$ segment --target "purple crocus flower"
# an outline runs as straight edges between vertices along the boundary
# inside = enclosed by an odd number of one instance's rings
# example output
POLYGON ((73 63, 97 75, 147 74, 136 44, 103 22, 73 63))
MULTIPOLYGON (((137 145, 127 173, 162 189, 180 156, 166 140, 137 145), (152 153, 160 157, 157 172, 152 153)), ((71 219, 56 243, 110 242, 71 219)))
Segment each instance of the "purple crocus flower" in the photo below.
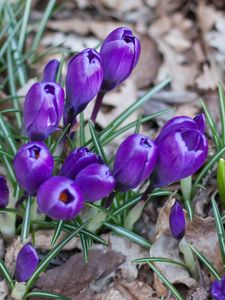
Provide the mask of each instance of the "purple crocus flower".
POLYGON ((140 49, 141 49, 139 40, 135 37, 130 29, 125 27, 120 27, 111 32, 106 38, 103 43, 100 50, 100 55, 102 59, 102 63, 103 67, 104 75, 102 90, 109 91, 111 90, 122 82, 127 78, 128 78, 132 71, 135 67, 138 61, 140 54, 140 49))
POLYGON ((82 147, 80 148, 74 149, 67 157, 64 162, 60 171, 60 175, 63 176, 68 177, 72 179, 76 179, 75 178, 80 171, 89 165, 95 163, 102 163, 101 157, 92 152, 87 148, 86 147, 82 147))
POLYGON ((203 165, 207 158, 208 146, 207 140, 204 134, 205 128, 205 118, 203 114, 201 114, 192 119, 186 116, 175 117, 165 124, 155 142, 158 148, 158 160, 152 178, 152 184, 156 187, 167 185, 193 174, 203 165))
POLYGON ((26 282, 33 274, 38 264, 39 260, 37 253, 33 246, 29 243, 28 242, 19 252, 16 261, 15 277, 17 282, 26 282))
POLYGON ((4 208, 8 205, 9 201, 9 190, 6 180, 3 176, 0 176, 0 208, 4 208))
POLYGON ((117 183, 117 188, 121 191, 125 192, 136 187, 150 176, 156 164, 157 160, 157 148, 154 142, 147 137, 143 135, 139 134, 133 134, 124 140, 119 147, 116 153, 113 174, 117 183))
POLYGON ((28 194, 32 196, 36 194, 37 190, 42 183, 50 177, 52 176, 53 169, 54 165, 54 161, 52 156, 49 150, 46 145, 42 142, 29 142, 21 147, 17 153, 14 159, 13 164, 14 169, 16 178, 20 185, 25 191, 28 194))
POLYGON ((80 212, 83 207, 83 195, 80 189, 73 180, 62 176, 53 176, 43 183, 40 187, 37 194, 37 202, 40 212, 44 213, 53 219, 58 220, 68 220, 72 219, 80 212))
POLYGON ((32 85, 27 94, 25 99, 24 108, 24 119, 25 129, 28 136, 32 140, 44 140, 52 133, 57 130, 59 123, 63 113, 64 101, 64 91, 60 85, 54 82, 39 82, 32 85))
POLYGON ((178 239, 182 239, 185 233, 185 218, 183 210, 181 205, 176 201, 172 207, 170 211, 169 220, 170 229, 172 234, 174 238, 178 239))
POLYGON ((225 300, 225 275, 224 275, 221 280, 216 280, 212 283, 211 288, 211 294, 213 298, 213 299, 218 300, 225 300))
POLYGON ((94 163, 88 166, 79 172, 75 180, 75 183, 79 186, 82 191, 83 192, 85 201, 91 202, 93 201, 97 201, 103 198, 108 196, 113 190, 115 186, 115 180, 111 173, 107 165, 94 163))
POLYGON ((102 83, 103 77, 103 73, 100 55, 93 49, 88 48, 78 54, 71 59, 68 65, 66 79, 66 107, 67 111, 66 114, 67 122, 71 122, 75 116, 85 109, 87 105, 97 94, 99 90, 102 83))
POLYGON ((56 75, 59 67, 60 63, 58 60, 54 59, 52 60, 50 60, 45 66, 43 73, 43 77, 42 81, 45 82, 55 82, 56 75))

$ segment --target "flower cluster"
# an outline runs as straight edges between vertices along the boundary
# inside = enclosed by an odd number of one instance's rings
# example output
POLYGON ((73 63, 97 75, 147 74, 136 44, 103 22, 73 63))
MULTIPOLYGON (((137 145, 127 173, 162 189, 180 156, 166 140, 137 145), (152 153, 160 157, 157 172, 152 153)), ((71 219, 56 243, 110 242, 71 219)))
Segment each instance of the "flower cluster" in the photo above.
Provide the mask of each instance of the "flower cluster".
MULTIPOLYGON (((92 121, 96 118, 103 96, 122 82, 129 76, 136 65, 140 54, 140 43, 129 28, 121 27, 110 33, 103 43, 99 53, 93 49, 86 49, 73 57, 68 64, 65 85, 65 93, 61 85, 58 72, 60 68, 59 61, 55 60, 50 61, 45 67, 42 81, 32 85, 25 98, 23 119, 25 131, 30 141, 21 146, 14 158, 13 165, 16 178, 25 195, 35 196, 40 212, 55 220, 71 220, 78 215, 84 206, 84 202, 94 202, 108 197, 116 191, 121 193, 136 188, 150 178, 152 187, 160 187, 194 174, 206 161, 208 145, 204 134, 205 126, 204 115, 200 114, 193 119, 183 116, 174 118, 165 124, 158 136, 154 141, 148 137, 138 133, 128 136, 118 147, 112 167, 104 162, 103 158, 91 151, 86 147, 74 148, 65 159, 60 167, 54 170, 54 158, 44 141, 58 129, 60 121, 63 117, 65 128, 73 125, 78 114, 82 112, 91 100, 97 96, 92 116, 92 121)), ((16 279, 20 282, 26 281, 34 271, 38 263, 38 257, 31 244, 26 244, 21 250, 17 258, 16 279), (28 263, 32 268, 27 268, 28 263)), ((185 222, 182 209, 176 202, 171 211, 170 225, 173 235, 179 239, 183 237, 185 222)), ((8 203, 8 189, 5 179, 0 177, 0 207, 5 207, 8 203)))

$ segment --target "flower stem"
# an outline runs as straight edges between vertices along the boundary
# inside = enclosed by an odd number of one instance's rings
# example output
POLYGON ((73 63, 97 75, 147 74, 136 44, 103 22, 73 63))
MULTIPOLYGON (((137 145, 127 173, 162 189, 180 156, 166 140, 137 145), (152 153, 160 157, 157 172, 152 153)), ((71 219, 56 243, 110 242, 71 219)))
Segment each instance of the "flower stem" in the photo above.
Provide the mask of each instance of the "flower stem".
POLYGON ((97 96, 94 107, 92 112, 91 119, 93 123, 95 123, 97 116, 98 113, 100 109, 101 105, 102 102, 105 95, 105 91, 100 90, 97 96))
POLYGON ((29 237, 30 225, 30 217, 31 203, 31 199, 33 198, 29 197, 28 198, 26 204, 25 212, 22 226, 21 237, 22 241, 24 241, 29 237))

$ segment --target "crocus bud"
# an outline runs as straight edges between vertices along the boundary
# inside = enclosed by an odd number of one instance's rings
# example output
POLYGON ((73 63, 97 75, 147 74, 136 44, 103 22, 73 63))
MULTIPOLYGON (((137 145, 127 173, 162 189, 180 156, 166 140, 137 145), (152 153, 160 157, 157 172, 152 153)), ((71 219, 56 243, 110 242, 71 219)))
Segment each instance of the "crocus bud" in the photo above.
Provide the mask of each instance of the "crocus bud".
POLYGON ((155 187, 169 184, 189 176, 193 174, 203 165, 207 158, 208 146, 207 140, 204 134, 205 126, 205 119, 203 114, 202 114, 193 119, 185 116, 175 117, 165 124, 155 142, 158 148, 158 158, 156 167, 153 173, 152 182, 155 187))
POLYGON ((183 210, 181 205, 176 201, 172 207, 170 212, 169 219, 169 223, 171 232, 174 238, 178 239, 182 239, 185 233, 185 218, 183 210))
POLYGON ((37 253, 33 246, 29 243, 24 246, 23 247, 18 254, 16 261, 15 277, 17 282, 26 282, 33 274, 37 266, 39 261, 37 253))
POLYGON ((68 177, 72 179, 76 179, 75 178, 80 171, 89 165, 95 163, 100 163, 102 162, 101 157, 92 152, 87 148, 85 147, 81 147, 83 148, 78 148, 73 150, 67 157, 64 162, 60 171, 60 175, 63 176, 68 177))
POLYGON ((54 59, 52 60, 50 60, 45 66, 43 73, 43 77, 42 81, 45 82, 55 82, 56 77, 57 73, 60 63, 58 60, 54 59))
POLYGON ((52 176, 53 169, 54 165, 54 161, 52 156, 46 145, 42 142, 29 142, 21 147, 17 153, 14 159, 13 164, 14 169, 16 178, 22 189, 24 189, 26 193, 32 196, 36 194, 37 190, 42 183, 50 177, 52 176))
MULTIPOLYGON (((68 65, 67 73, 66 78, 66 99, 67 113, 75 116, 85 109, 88 103, 95 97, 99 90, 102 83, 103 77, 103 72, 102 68, 100 55, 93 49, 88 48, 78 54, 71 59, 68 65)), ((70 119, 70 115, 68 118, 70 119)))
POLYGON ((212 299, 219 300, 225 300, 225 275, 224 275, 221 280, 216 280, 212 283, 211 288, 211 296, 214 298, 212 299))
POLYGON ((51 218, 57 220, 68 220, 72 219, 80 212, 83 207, 83 195, 79 187, 75 184, 73 180, 62 176, 53 176, 42 184, 39 189, 37 195, 37 201, 38 207, 41 213, 44 213, 51 218))
POLYGON ((57 130, 59 123, 63 113, 64 101, 64 91, 60 85, 56 83, 52 82, 39 82, 32 85, 27 94, 25 99, 24 108, 24 119, 25 129, 28 136, 31 140, 44 140, 52 133, 57 130))
POLYGON ((75 180, 75 182, 80 188, 84 195, 84 200, 90 202, 97 201, 103 198, 108 196, 113 190, 115 186, 115 182, 114 178, 111 174, 110 169, 106 166, 107 165, 94 163, 88 166, 79 172, 75 180))
POLYGON ((102 61, 104 76, 102 90, 108 91, 111 90, 125 80, 129 76, 136 65, 138 61, 140 54, 140 44, 139 39, 135 37, 130 29, 125 27, 120 27, 111 32, 106 38, 103 43, 100 50, 100 54, 102 61))
POLYGON ((4 208, 8 205, 9 201, 9 191, 8 186, 6 180, 3 176, 0 176, 0 208, 4 208))
POLYGON ((116 180, 117 185, 116 187, 121 191, 125 192, 136 187, 145 180, 149 177, 154 168, 156 164, 157 158, 157 148, 154 142, 147 137, 143 135, 139 134, 133 134, 124 140, 119 147, 116 153, 114 165, 113 174, 116 180))

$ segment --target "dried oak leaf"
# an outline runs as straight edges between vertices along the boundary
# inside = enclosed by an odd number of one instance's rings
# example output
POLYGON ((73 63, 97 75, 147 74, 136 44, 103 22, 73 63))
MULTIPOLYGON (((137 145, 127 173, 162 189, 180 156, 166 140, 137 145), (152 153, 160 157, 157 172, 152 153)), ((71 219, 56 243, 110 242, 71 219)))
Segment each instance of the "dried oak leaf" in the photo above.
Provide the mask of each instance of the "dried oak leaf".
POLYGON ((73 300, 84 299, 93 299, 91 295, 95 292, 90 287, 99 280, 114 272, 118 267, 124 260, 125 258, 123 255, 111 250, 104 251, 102 250, 89 250, 89 260, 88 264, 85 264, 82 253, 74 254, 76 255, 71 256, 67 262, 61 266, 48 271, 43 274, 38 281, 36 285, 37 289, 46 290, 64 295, 69 297, 73 300))

